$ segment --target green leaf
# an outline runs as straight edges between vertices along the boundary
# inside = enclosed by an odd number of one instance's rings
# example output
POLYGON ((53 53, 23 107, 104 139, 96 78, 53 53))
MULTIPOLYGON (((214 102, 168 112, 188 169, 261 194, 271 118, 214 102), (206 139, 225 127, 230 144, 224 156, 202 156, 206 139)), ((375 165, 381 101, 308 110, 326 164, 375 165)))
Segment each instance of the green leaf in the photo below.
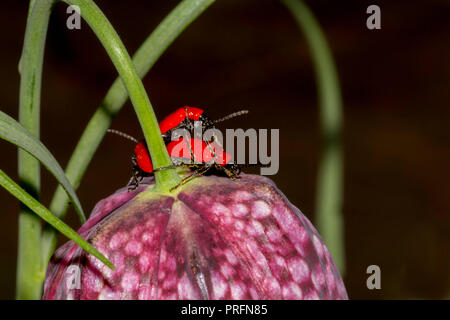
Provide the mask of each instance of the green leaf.
POLYGON ((56 160, 44 145, 27 130, 15 120, 0 110, 0 138, 4 139, 14 144, 20 148, 26 151, 40 161, 54 176, 66 191, 74 206, 82 222, 86 221, 85 220, 84 212, 72 186, 65 175, 64 172, 56 160))
POLYGON ((76 243, 87 252, 93 255, 113 270, 114 270, 114 267, 108 259, 85 240, 75 231, 55 216, 39 202, 18 185, 7 175, 0 169, 0 185, 4 188, 28 207, 44 220, 67 237, 76 243))

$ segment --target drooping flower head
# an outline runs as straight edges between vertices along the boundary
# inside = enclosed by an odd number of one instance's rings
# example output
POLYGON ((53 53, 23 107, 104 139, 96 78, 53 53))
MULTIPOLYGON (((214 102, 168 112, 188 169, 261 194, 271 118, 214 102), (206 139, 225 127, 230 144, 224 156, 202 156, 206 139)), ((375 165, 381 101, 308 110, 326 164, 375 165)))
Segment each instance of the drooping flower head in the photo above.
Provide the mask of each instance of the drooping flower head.
POLYGON ((117 269, 113 271, 70 241, 56 251, 50 263, 45 284, 44 299, 348 299, 341 277, 330 254, 315 228, 301 212, 287 200, 270 179, 254 175, 242 174, 240 179, 233 181, 227 178, 212 176, 199 177, 177 189, 177 194, 159 194, 151 191, 154 186, 152 178, 148 178, 132 193, 125 187, 97 204, 88 220, 78 232, 111 260, 117 269))

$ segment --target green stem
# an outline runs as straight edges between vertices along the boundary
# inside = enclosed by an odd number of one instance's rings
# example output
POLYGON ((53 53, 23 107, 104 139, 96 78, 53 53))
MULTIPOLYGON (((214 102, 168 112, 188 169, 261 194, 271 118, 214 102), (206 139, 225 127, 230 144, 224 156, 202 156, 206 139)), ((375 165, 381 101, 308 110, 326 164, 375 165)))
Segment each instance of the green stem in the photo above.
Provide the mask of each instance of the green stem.
POLYGON ((282 0, 296 20, 306 39, 310 49, 317 79, 320 113, 320 119, 323 141, 321 160, 319 168, 316 203, 317 226, 341 273, 345 273, 345 251, 343 218, 341 210, 343 195, 343 161, 342 142, 343 112, 341 92, 336 67, 325 36, 319 24, 311 10, 301 0, 282 0))
MULTIPOLYGON (((40 133, 40 94, 42 75, 42 70, 44 50, 49 18, 53 0, 31 1, 25 34, 23 50, 19 66, 21 76, 19 106, 19 120, 22 125, 38 138, 40 133)), ((19 216, 18 247, 16 289, 16 299, 40 299, 40 284, 43 278, 40 262, 40 247, 41 223, 39 217, 22 204, 19 216)), ((40 184, 40 170, 39 161, 25 151, 19 149, 18 158, 18 167, 20 183, 26 191, 36 198, 39 198, 40 184)))
MULTIPOLYGON (((113 119, 128 99, 128 93, 120 78, 117 78, 111 87, 97 110, 89 122, 80 139, 70 159, 66 169, 66 175, 76 190, 79 185, 84 174, 91 160, 113 119)), ((189 24, 193 21, 208 7, 216 0, 184 0, 165 18, 144 42, 134 55, 133 62, 139 77, 144 77, 167 48, 189 24)), ((52 227, 47 225, 44 229, 41 243, 43 266, 46 266, 51 255, 55 248, 57 232, 52 227)), ((62 219, 68 209, 68 198, 62 187, 58 187, 50 205, 50 211, 62 219)))
MULTIPOLYGON (((117 70, 128 92, 142 129, 149 149, 153 165, 155 168, 167 166, 171 165, 171 161, 160 133, 158 123, 154 112, 144 87, 124 46, 118 35, 108 20, 96 4, 91 0, 61 0, 70 5, 75 5, 79 7, 81 11, 81 15, 90 26, 104 47, 117 70)), ((174 168, 155 172, 155 177, 157 189, 161 192, 167 192, 179 183, 180 179, 174 168)))

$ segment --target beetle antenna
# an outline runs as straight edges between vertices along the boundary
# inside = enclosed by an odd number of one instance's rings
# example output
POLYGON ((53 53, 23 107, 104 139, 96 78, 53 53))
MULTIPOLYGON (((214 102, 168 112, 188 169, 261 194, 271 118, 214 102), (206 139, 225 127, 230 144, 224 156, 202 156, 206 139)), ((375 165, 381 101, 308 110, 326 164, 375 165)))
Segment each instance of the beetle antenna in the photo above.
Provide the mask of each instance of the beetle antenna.
POLYGON ((213 121, 213 123, 216 123, 231 119, 232 118, 236 117, 249 113, 249 111, 247 110, 242 110, 230 114, 226 116, 219 119, 213 121))
POLYGON ((108 134, 109 133, 112 133, 127 139, 132 141, 136 143, 140 142, 139 141, 130 135, 127 134, 117 130, 111 129, 107 129, 108 134))

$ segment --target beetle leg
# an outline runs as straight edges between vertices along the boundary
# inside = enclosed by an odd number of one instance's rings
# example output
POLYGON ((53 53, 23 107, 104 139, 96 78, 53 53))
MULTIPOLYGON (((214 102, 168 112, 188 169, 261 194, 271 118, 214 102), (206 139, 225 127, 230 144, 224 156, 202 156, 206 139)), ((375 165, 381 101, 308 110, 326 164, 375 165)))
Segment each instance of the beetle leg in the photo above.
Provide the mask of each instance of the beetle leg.
POLYGON ((198 176, 200 176, 207 172, 212 166, 208 164, 205 164, 204 166, 196 170, 190 175, 184 178, 179 184, 174 187, 169 190, 172 191, 188 182, 189 181, 198 176))
POLYGON ((140 173, 140 168, 139 170, 137 166, 134 166, 132 172, 132 176, 128 184, 129 185, 128 190, 129 192, 134 191, 138 187, 140 183, 143 179, 143 177, 140 173))
POLYGON ((186 138, 186 142, 188 145, 191 158, 191 164, 194 164, 195 166, 195 157, 193 152, 192 147, 189 140, 187 139, 186 138))
POLYGON ((216 165, 216 168, 224 171, 228 177, 232 180, 234 180, 238 178, 238 173, 237 175, 235 171, 230 170, 224 166, 218 165, 216 165))
POLYGON ((214 142, 214 136, 213 136, 211 141, 206 141, 206 144, 209 149, 213 155, 213 163, 216 164, 217 164, 217 156, 215 150, 211 145, 211 143, 212 142, 214 142))

